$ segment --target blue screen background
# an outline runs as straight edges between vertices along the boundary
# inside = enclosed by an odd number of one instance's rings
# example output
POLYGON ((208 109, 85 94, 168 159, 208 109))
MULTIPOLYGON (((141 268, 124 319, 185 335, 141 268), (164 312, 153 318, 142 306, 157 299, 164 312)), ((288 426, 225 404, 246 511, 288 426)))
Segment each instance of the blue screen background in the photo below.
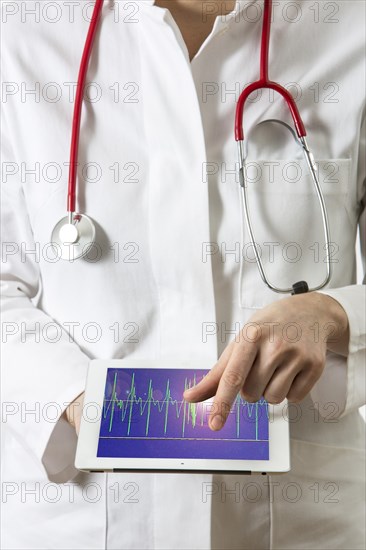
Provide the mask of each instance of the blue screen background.
POLYGON ((144 368, 140 369, 109 368, 107 372, 97 455, 99 457, 172 458, 236 459, 241 460, 269 460, 268 421, 268 403, 262 398, 256 403, 248 403, 238 395, 232 407, 225 425, 220 431, 212 431, 208 426, 208 418, 213 405, 213 398, 200 403, 189 403, 183 400, 182 394, 185 389, 198 383, 210 371, 206 370, 144 368))

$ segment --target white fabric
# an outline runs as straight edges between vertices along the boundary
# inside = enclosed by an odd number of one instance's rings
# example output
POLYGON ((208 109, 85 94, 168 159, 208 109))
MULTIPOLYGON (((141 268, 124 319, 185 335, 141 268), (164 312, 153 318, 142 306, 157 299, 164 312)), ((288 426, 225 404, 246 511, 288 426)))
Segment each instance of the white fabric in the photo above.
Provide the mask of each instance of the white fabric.
MULTIPOLYGON (((154 5, 153 0, 106 2, 88 75, 91 100, 84 103, 80 139, 78 209, 94 218, 97 228, 99 260, 51 261, 50 238, 53 227, 66 212, 67 172, 74 89, 92 3, 3 2, 3 86, 2 297, 3 501, 2 548, 117 549, 364 549, 364 423, 357 409, 365 402, 365 286, 356 284, 355 238, 359 223, 365 261, 365 180, 364 73, 365 4, 359 1, 275 3, 270 52, 270 77, 298 94, 297 103, 308 132, 308 141, 319 165, 320 181, 328 208, 334 252, 334 275, 326 291, 341 303, 349 316, 351 333, 348 359, 329 353, 326 369, 311 393, 301 404, 291 408, 291 472, 280 476, 249 477, 202 474, 84 474, 73 468, 76 436, 60 417, 65 408, 84 388, 88 362, 93 358, 216 358, 255 309, 280 298, 264 286, 249 253, 244 258, 242 309, 238 301, 240 245, 241 225, 234 122, 235 102, 244 85, 258 79, 261 1, 241 1, 227 18, 217 17, 212 31, 191 62, 180 31, 169 11, 154 5)), ((282 127, 271 123, 252 129, 258 121, 276 118, 292 123, 282 99, 264 92, 260 99, 246 103, 243 132, 250 132, 252 168, 262 175, 251 187, 251 212, 270 278, 281 285, 305 278, 314 285, 325 276, 324 243, 317 203, 300 154, 290 134, 283 140, 282 127), (288 260, 283 261, 283 243, 296 242, 303 252, 299 261, 290 261, 296 247, 287 246, 288 260), (270 263, 268 242, 274 243, 275 262, 270 263)))

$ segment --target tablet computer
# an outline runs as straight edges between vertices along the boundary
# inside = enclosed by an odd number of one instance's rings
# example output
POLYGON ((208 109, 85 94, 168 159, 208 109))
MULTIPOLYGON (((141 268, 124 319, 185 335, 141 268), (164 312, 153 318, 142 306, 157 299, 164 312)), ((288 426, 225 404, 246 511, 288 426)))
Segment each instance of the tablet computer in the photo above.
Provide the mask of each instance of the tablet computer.
POLYGON ((116 360, 91 360, 88 369, 83 410, 75 460, 76 468, 86 471, 151 471, 245 473, 278 473, 290 470, 289 446, 289 427, 286 402, 276 405, 270 405, 262 398, 255 403, 248 403, 238 394, 223 428, 217 431, 211 430, 208 425, 208 418, 213 406, 213 397, 199 403, 189 403, 182 398, 183 391, 199 382, 213 366, 214 362, 206 360, 142 360, 125 358, 116 360))

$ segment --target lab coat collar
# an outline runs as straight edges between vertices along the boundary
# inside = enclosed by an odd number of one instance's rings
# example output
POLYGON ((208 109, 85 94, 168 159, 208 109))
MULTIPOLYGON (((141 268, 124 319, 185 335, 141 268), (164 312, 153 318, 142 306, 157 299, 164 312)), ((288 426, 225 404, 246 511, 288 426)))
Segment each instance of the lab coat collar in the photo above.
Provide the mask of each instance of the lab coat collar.
MULTIPOLYGON (((225 25, 230 23, 234 21, 237 21, 245 7, 247 10, 251 5, 256 4, 259 0, 236 0, 235 4, 234 9, 225 16, 217 16, 216 21, 220 22, 225 25)), ((139 0, 140 4, 145 7, 156 7, 155 4, 156 0, 139 0)))

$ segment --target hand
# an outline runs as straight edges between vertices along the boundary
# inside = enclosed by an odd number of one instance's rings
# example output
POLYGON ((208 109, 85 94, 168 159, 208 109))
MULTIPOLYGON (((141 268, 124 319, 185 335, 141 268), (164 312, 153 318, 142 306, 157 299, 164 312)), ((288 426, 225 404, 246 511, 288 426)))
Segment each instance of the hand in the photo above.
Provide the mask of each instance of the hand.
POLYGON ((64 416, 67 421, 74 427, 77 435, 79 435, 80 425, 83 408, 83 405, 85 392, 83 392, 72 402, 70 404, 64 412, 64 416))
POLYGON ((225 349, 217 362, 208 374, 196 385, 183 393, 183 398, 189 402, 203 401, 215 395, 209 421, 210 428, 216 430, 223 428, 233 403, 239 392, 247 402, 256 402, 263 396, 271 404, 281 403, 287 396, 288 402, 299 402, 307 395, 321 375, 324 369, 327 349, 347 356, 349 337, 348 317, 341 305, 332 297, 315 292, 311 292, 281 299, 256 312, 225 349))

